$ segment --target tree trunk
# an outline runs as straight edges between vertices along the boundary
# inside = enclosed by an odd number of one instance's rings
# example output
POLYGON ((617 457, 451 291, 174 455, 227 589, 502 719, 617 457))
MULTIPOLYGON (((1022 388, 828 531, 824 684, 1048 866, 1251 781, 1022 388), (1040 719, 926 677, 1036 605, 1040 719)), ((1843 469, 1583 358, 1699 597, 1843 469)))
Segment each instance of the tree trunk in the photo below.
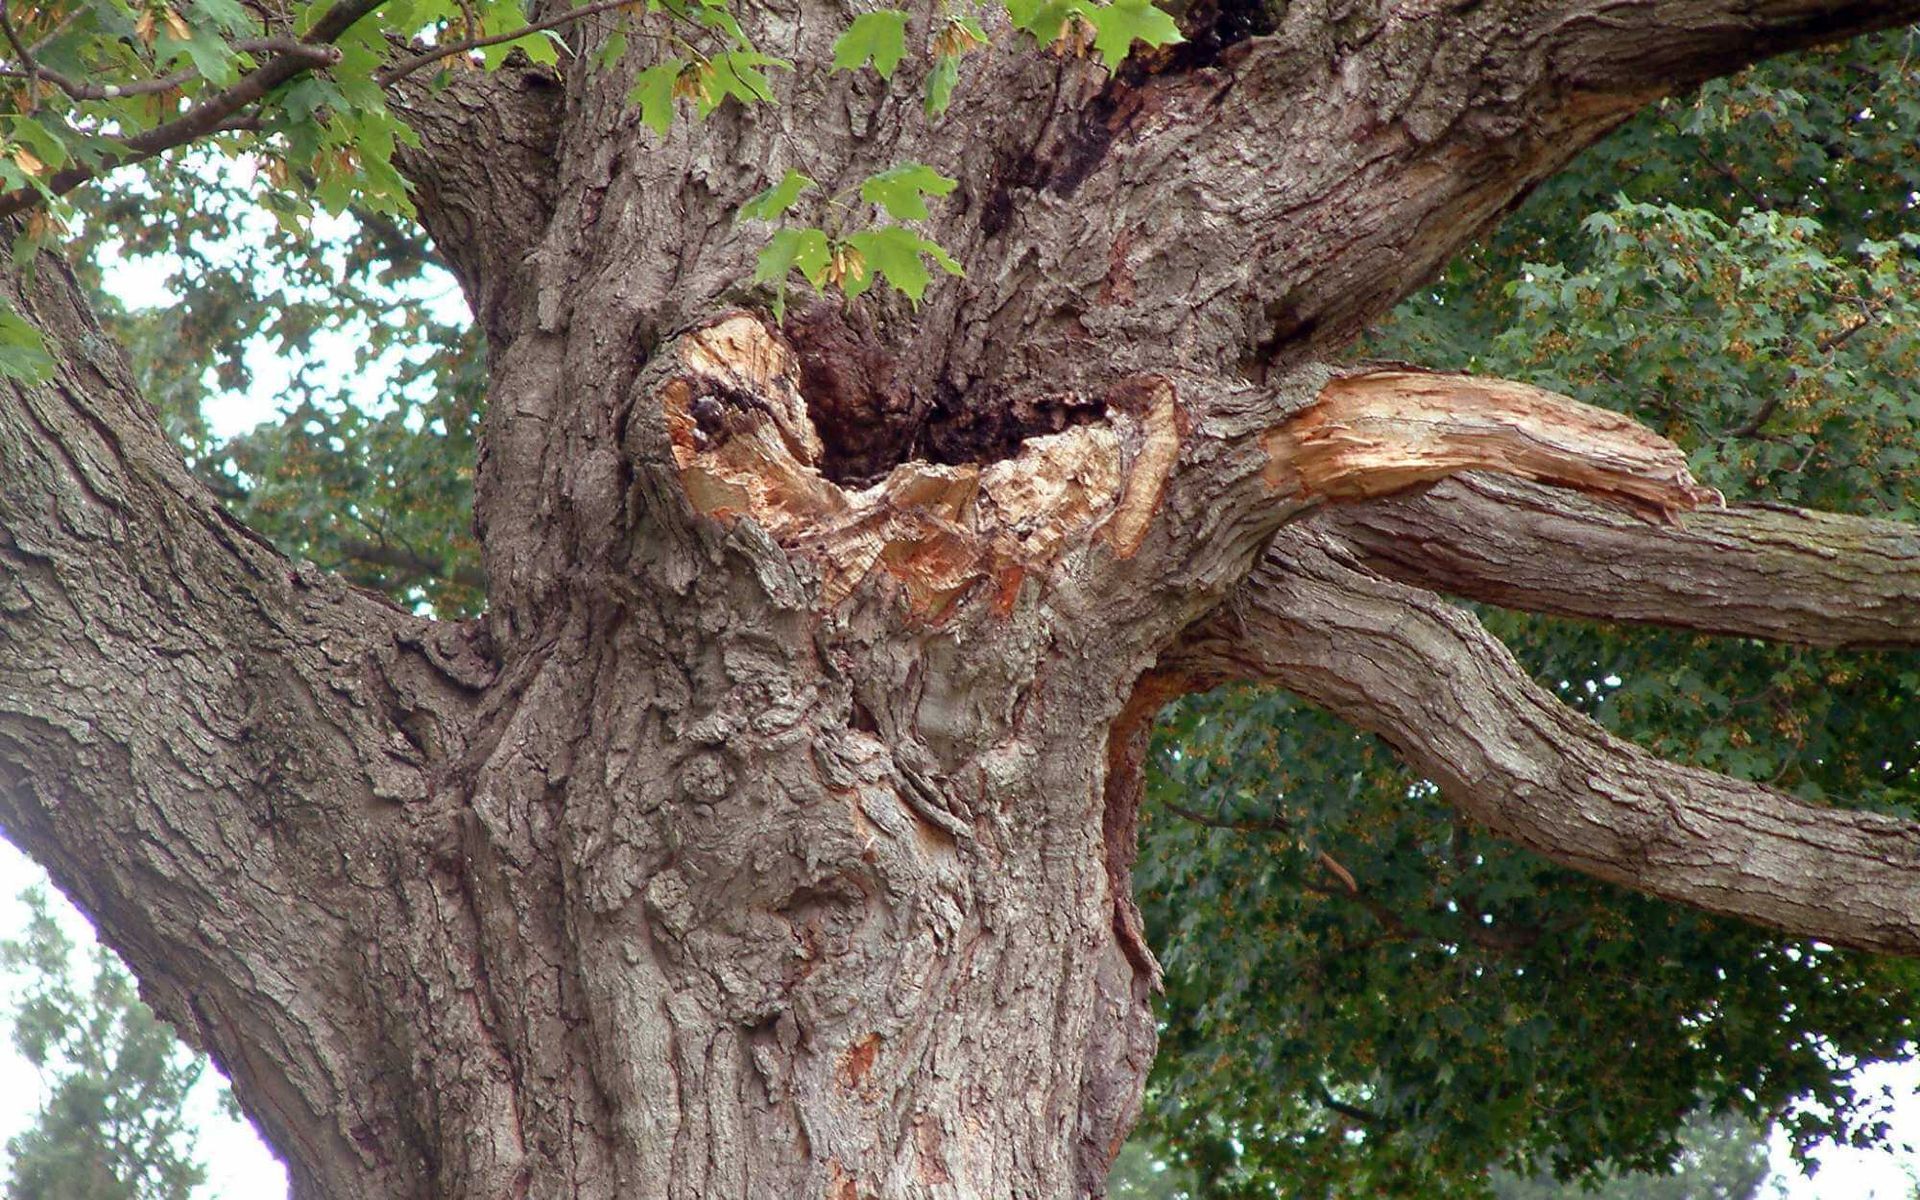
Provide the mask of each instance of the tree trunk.
MULTIPOLYGON (((1492 826, 1595 874, 1844 943, 1920 953, 1910 824, 1778 808, 1781 797, 1692 771, 1681 790, 1642 753, 1551 718, 1522 746, 1454 728, 1424 680, 1460 687, 1486 723, 1537 704, 1432 597, 1325 565, 1343 554, 1442 587, 1454 576, 1376 532, 1406 522, 1453 546, 1471 535, 1384 494, 1482 468, 1583 492, 1638 515, 1554 528, 1689 557, 1700 595, 1715 594, 1708 550, 1657 525, 1711 502, 1670 444, 1617 418, 1521 385, 1321 364, 1543 177, 1652 97, 1761 55, 1897 22, 1920 4, 1516 2, 1460 6, 1286 4, 1279 28, 1226 45, 1213 29, 1109 76, 1095 62, 1004 45, 977 54, 946 125, 926 128, 870 73, 829 73, 838 5, 738 13, 762 44, 796 63, 779 103, 648 133, 625 99, 640 59, 589 71, 601 29, 582 26, 564 79, 526 66, 395 93, 422 142, 404 158, 423 213, 487 330, 493 377, 476 513, 491 584, 488 616, 463 626, 419 619, 272 554, 186 476, 57 262, 7 287, 58 353, 52 382, 0 393, 0 821, 100 923, 161 1011, 214 1053, 289 1164, 298 1197, 1045 1198, 1100 1195, 1152 1061, 1155 972, 1128 889, 1144 734, 1161 702, 1224 677, 1276 678, 1379 728, 1492 826), (781 323, 748 280, 765 228, 734 222, 740 203, 794 166, 834 192, 909 158, 960 180, 928 230, 969 272, 915 309, 899 296, 800 305, 781 323), (1633 834, 1582 840, 1540 816, 1568 796, 1557 761, 1578 763, 1582 819, 1633 834), (1721 885, 1687 890, 1700 822, 1727 848, 1721 885), (1812 878, 1843 862, 1849 895, 1773 894, 1766 880, 1812 878), (1385 603, 1440 631, 1411 641, 1362 619, 1385 603), (1333 551, 1280 529, 1327 504, 1333 551), (1796 837, 1794 821, 1832 819, 1832 838, 1796 837)), ((1711 628, 1816 641, 1915 644, 1912 605, 1862 605, 1842 633, 1810 631, 1747 594, 1711 628)), ((1901 542, 1875 587, 1910 597, 1920 560, 1901 542)), ((1494 600, 1564 610, 1580 602, 1521 578, 1494 600)), ((1812 529, 1795 578, 1843 590, 1812 529)), ((1735 537, 1763 518, 1733 510, 1704 518, 1735 537)))

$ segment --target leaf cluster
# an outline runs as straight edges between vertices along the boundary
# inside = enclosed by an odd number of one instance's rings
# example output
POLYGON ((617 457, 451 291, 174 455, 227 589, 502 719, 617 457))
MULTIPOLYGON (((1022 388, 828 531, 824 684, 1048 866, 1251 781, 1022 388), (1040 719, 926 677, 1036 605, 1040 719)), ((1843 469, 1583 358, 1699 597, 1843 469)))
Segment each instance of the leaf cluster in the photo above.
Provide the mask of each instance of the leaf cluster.
POLYGON ((19 1053, 40 1072, 45 1097, 28 1128, 8 1141, 6 1194, 18 1200, 186 1200, 206 1176, 194 1153, 191 1127, 183 1112, 188 1093, 200 1077, 205 1061, 189 1055, 137 995, 132 979, 109 951, 96 947, 89 982, 74 969, 72 944, 53 918, 44 894, 36 888, 23 894, 30 920, 20 937, 0 943, 0 963, 15 979, 11 1008, 12 1040, 19 1053))

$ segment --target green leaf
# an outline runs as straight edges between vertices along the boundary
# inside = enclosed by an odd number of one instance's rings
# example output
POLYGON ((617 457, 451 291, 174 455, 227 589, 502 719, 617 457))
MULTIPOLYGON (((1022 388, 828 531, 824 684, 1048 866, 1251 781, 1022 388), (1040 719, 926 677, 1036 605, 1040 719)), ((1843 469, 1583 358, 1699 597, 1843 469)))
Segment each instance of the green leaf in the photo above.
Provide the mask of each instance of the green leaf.
POLYGON ((928 116, 938 116, 948 108, 957 82, 959 57, 955 55, 939 55, 927 77, 924 107, 928 116))
POLYGON ((23 116, 18 116, 6 122, 7 139, 22 144, 47 168, 58 168, 64 166, 69 158, 68 146, 59 135, 40 121, 23 116))
POLYGON ((737 48, 751 50, 751 44, 735 18, 722 0, 715 2, 703 0, 690 16, 695 22, 707 28, 719 30, 727 34, 737 48))
POLYGON ((544 30, 532 33, 520 38, 480 49, 482 60, 488 70, 498 69, 515 49, 524 52, 531 61, 545 65, 551 65, 558 61, 558 50, 565 48, 565 41, 556 30, 544 30))
POLYGON ((1030 34, 1041 46, 1049 46, 1060 38, 1068 18, 1077 13, 1083 13, 1091 7, 1085 0, 1004 0, 1014 28, 1030 34))
POLYGON ((881 10, 862 14, 856 18, 833 44, 833 66, 834 70, 856 70, 870 61, 883 78, 889 78, 905 55, 905 30, 909 14, 895 10, 881 10))
POLYGON ((932 257, 948 274, 959 275, 963 273, 958 263, 938 244, 903 226, 894 225, 850 234, 845 242, 859 252, 865 263, 866 273, 857 280, 850 276, 841 285, 849 297, 856 297, 868 289, 877 277, 885 276, 889 283, 916 303, 923 297, 931 277, 922 257, 932 257))
POLYGON ((813 227, 780 229, 757 255, 754 283, 772 283, 776 285, 774 311, 776 318, 784 318, 786 280, 791 271, 797 269, 816 286, 824 279, 831 259, 829 244, 823 231, 813 227))
POLYGON ((689 64, 683 59, 669 58, 641 72, 628 96, 628 102, 640 105, 643 122, 663 138, 668 133, 673 117, 673 95, 676 82, 689 64))
POLYGON ((743 204, 737 215, 736 220, 778 220, 789 210, 803 191, 815 186, 815 181, 802 173, 789 169, 778 183, 756 195, 743 204))
POLYGON ((812 282, 823 278, 830 259, 829 244, 823 231, 812 226, 779 230, 758 255, 754 279, 755 283, 780 282, 792 270, 797 268, 812 282))
POLYGON ((775 102, 771 80, 759 68, 768 66, 791 69, 791 64, 753 50, 734 50, 713 55, 701 68, 699 93, 696 99, 696 113, 704 119, 730 96, 744 105, 775 102))
POLYGON ((227 33, 239 35, 249 31, 254 27, 247 10, 235 0, 193 0, 192 9, 212 22, 227 33))
POLYGON ((861 183, 860 194, 863 200, 880 205, 895 220, 916 220, 928 218, 929 212, 923 198, 927 195, 946 196, 958 186, 956 181, 921 163, 909 162, 872 176, 861 183))
POLYGON ((1173 18, 1147 0, 1117 0, 1103 7, 1083 6, 1078 11, 1095 26, 1094 48, 1110 71, 1115 70, 1127 56, 1133 43, 1140 40, 1152 48, 1184 41, 1173 18))
POLYGON ((46 378, 53 368, 53 360, 46 350, 44 339, 38 330, 17 314, 0 307, 0 376, 26 383, 36 383, 46 378))
POLYGON ((165 33, 159 38, 160 60, 169 64, 184 56, 211 87, 225 87, 237 79, 239 71, 234 51, 221 37, 209 30, 194 27, 189 38, 182 40, 165 33))
POLYGON ((596 64, 599 69, 605 70, 618 63, 627 50, 627 39, 623 29, 615 28, 604 41, 596 57, 596 64))

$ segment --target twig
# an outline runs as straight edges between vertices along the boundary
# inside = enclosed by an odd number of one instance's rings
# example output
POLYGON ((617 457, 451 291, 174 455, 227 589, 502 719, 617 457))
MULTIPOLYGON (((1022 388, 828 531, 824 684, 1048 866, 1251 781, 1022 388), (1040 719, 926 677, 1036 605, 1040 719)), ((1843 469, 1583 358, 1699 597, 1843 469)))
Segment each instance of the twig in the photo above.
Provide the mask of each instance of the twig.
POLYGON ((1210 816, 1181 806, 1169 801, 1162 801, 1163 806, 1176 815, 1192 822, 1213 828, 1226 829, 1239 832, 1291 832, 1293 825, 1283 818, 1276 817, 1262 818, 1249 818, 1233 820, 1210 816))
POLYGON ((473 50, 513 41, 529 35, 554 29, 586 17, 633 6, 636 0, 601 0, 511 31, 485 37, 467 39, 418 54, 375 73, 374 80, 383 86, 389 85, 410 74, 437 61, 473 50))
POLYGON ((25 111, 30 114, 38 107, 38 80, 41 73, 32 51, 22 42, 12 21, 7 0, 0 0, 0 31, 19 59, 28 83, 25 111))
MULTIPOLYGON (((279 50, 267 62, 226 89, 200 102, 176 119, 118 142, 123 155, 111 165, 118 166, 147 159, 165 150, 227 128, 240 110, 264 97, 276 87, 309 70, 339 62, 342 53, 330 44, 351 26, 378 8, 385 0, 339 0, 317 20, 304 41, 271 41, 279 50)), ((74 166, 55 174, 46 184, 47 191, 57 196, 99 175, 98 167, 74 166)), ((12 215, 40 203, 41 195, 36 189, 24 188, 0 196, 0 218, 12 215)))
POLYGON ((37 67, 30 71, 0 69, 0 77, 41 79, 55 86, 72 99, 81 101, 111 99, 162 93, 183 85, 198 76, 197 69, 190 67, 160 77, 121 84, 93 84, 82 82, 45 67, 37 67))
POLYGON ((36 55, 51 45, 53 41, 69 28, 78 17, 88 10, 85 5, 77 5, 60 18, 60 19, 48 32, 36 40, 31 48, 32 52, 36 55))

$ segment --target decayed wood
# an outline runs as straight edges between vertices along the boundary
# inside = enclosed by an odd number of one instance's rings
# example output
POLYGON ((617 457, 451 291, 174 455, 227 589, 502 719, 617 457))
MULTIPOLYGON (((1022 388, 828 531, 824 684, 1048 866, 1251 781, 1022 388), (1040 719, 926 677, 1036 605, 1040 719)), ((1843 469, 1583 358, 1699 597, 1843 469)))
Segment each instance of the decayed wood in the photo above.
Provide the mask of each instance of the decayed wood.
POLYGON ((1220 680, 1251 680, 1283 686, 1390 742, 1412 768, 1439 784, 1449 802, 1490 829, 1571 868, 1682 903, 1824 941, 1886 953, 1920 955, 1920 824, 1887 815, 1811 806, 1775 789, 1672 763, 1614 737, 1540 688, 1470 614, 1425 592, 1359 570, 1319 533, 1299 525, 1283 532, 1234 598, 1165 658, 1166 667, 1220 680))
POLYGON ((800 367, 791 350, 754 315, 737 313, 688 333, 676 345, 677 367, 657 392, 686 496, 699 512, 726 521, 749 516, 820 572, 822 603, 835 606, 875 574, 896 582, 913 611, 926 615, 976 583, 987 581, 1009 596, 1029 570, 1047 571, 1064 548, 1096 531, 1123 557, 1136 550, 1167 483, 1179 445, 1172 386, 1160 381, 1151 388, 1137 445, 1129 447, 1113 426, 1083 426, 1028 441, 1014 458, 982 466, 907 462, 869 488, 850 491, 821 474, 822 448, 799 391, 800 367))

